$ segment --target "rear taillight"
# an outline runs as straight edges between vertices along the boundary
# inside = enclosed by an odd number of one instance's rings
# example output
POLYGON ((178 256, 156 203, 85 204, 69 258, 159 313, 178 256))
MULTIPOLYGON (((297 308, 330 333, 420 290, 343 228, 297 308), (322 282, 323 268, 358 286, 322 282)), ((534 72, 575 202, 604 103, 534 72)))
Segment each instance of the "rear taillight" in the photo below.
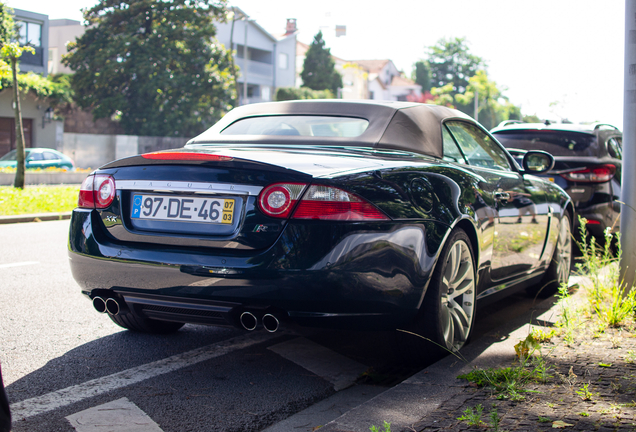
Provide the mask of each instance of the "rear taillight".
POLYGON ((213 161, 224 162, 233 160, 233 158, 231 157, 214 154, 192 152, 174 151, 162 151, 160 152, 147 153, 141 155, 143 159, 160 160, 167 160, 190 161, 213 161))
POLYGON ((109 207, 115 198, 116 192, 115 182, 113 177, 109 175, 89 175, 83 182, 80 188, 78 203, 78 207, 94 209, 103 209, 109 207))
POLYGON ((372 220, 390 220, 386 215, 370 203, 355 195, 335 187, 320 185, 311 185, 303 195, 303 192, 309 185, 300 183, 277 183, 267 187, 261 192, 258 202, 260 210, 270 217, 287 218, 291 215, 292 219, 338 220, 347 221, 372 220))
POLYGON ((328 186, 316 185, 312 185, 304 195, 298 206, 291 217, 295 219, 341 220, 347 221, 360 220, 389 220, 389 218, 372 204, 357 196, 338 188, 328 186))
POLYGON ((260 210, 270 217, 287 218, 293 209, 300 196, 307 185, 300 183, 279 183, 268 186, 261 191, 258 202, 260 210))
POLYGON ((614 176, 616 171, 616 167, 610 164, 602 165, 564 173, 560 175, 568 181, 575 182, 600 183, 610 181, 614 176))

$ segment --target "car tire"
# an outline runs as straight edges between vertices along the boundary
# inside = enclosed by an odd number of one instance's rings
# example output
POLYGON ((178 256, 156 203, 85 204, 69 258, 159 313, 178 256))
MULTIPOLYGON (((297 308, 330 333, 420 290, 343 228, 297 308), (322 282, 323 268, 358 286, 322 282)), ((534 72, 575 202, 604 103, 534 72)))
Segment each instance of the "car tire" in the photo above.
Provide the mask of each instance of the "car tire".
POLYGON ((156 320, 137 316, 131 313, 126 313, 128 314, 108 315, 113 322, 122 327, 129 330, 139 332, 157 334, 165 334, 175 332, 185 325, 184 323, 165 321, 156 320))
POLYGON ((469 341, 475 318, 476 304, 476 268, 472 244, 466 233, 459 228, 452 232, 443 248, 430 281, 423 303, 415 320, 407 330, 422 337, 417 338, 413 335, 406 333, 401 342, 403 356, 407 356, 406 362, 411 364, 444 356, 452 352, 456 352, 469 341))
POLYGON ((557 242, 550 264, 542 280, 539 284, 530 287, 526 290, 529 295, 534 297, 545 298, 549 297, 558 292, 560 286, 568 281, 569 277, 572 259, 572 239, 570 217, 566 212, 562 218, 559 227, 557 242))

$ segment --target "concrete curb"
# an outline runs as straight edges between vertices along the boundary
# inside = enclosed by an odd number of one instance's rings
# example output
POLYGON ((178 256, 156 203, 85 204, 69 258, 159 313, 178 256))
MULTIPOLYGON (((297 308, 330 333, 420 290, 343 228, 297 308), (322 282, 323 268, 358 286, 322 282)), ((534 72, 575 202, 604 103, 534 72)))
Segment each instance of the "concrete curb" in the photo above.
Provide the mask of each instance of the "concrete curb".
POLYGON ((65 212, 63 213, 44 213, 36 214, 20 215, 0 216, 0 224, 24 223, 31 222, 51 221, 56 220, 63 220, 70 219, 72 212, 65 212))
MULTIPOLYGON (((81 184, 86 177, 91 173, 87 171, 85 172, 32 172, 27 171, 25 174, 25 185, 48 185, 71 184, 81 184)), ((15 173, 0 173, 0 185, 5 186, 9 186, 13 185, 15 178, 15 173)))
POLYGON ((396 432, 418 430, 416 424, 452 397, 463 392, 467 385, 465 381, 457 379, 457 376, 468 372, 475 367, 488 368, 510 363, 515 359, 514 345, 527 336, 530 330, 530 325, 540 325, 553 322, 557 315, 554 298, 550 298, 541 302, 525 314, 466 346, 461 352, 462 360, 450 355, 414 375, 400 384, 382 393, 363 404, 349 411, 321 428, 321 432, 367 432, 371 425, 381 426, 386 421, 392 424, 391 429, 396 432))

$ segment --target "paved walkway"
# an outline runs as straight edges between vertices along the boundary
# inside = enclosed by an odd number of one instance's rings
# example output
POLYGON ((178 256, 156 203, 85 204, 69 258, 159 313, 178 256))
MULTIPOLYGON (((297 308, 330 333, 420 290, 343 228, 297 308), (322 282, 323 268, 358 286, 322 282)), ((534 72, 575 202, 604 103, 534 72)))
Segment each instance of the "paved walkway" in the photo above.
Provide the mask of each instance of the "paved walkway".
POLYGON ((619 329, 576 331, 573 342, 566 344, 562 338, 554 338, 542 347, 548 377, 545 383, 534 383, 525 387, 522 400, 498 399, 490 388, 479 388, 458 376, 478 368, 518 366, 514 346, 528 335, 532 327, 543 326, 547 331, 557 320, 559 310, 553 298, 538 304, 532 311, 466 346, 462 351, 464 361, 448 356, 395 387, 390 389, 321 428, 321 432, 367 432, 371 425, 381 426, 385 420, 391 424, 391 432, 476 431, 545 431, 558 429, 576 431, 636 431, 636 339, 632 333, 619 329), (471 407, 474 413, 479 405, 483 408, 480 425, 470 425, 465 421, 457 420, 471 407), (499 421, 498 428, 493 427, 491 416, 494 410, 499 421))

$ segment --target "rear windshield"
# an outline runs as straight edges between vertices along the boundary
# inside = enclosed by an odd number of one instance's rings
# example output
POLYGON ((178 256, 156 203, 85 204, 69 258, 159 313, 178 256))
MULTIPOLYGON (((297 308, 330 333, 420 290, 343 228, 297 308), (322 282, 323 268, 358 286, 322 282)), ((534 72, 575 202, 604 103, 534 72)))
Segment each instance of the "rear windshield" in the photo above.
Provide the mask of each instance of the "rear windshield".
POLYGON ((242 119, 230 125, 221 132, 222 135, 273 135, 329 137, 338 137, 351 138, 360 136, 368 127, 369 122, 365 119, 346 117, 314 116, 306 115, 304 116, 272 116, 254 117, 242 119))
POLYGON ((555 156, 598 156, 599 149, 596 136, 582 133, 563 131, 501 131, 494 134, 498 141, 507 148, 513 148, 525 150, 543 150, 555 156))

